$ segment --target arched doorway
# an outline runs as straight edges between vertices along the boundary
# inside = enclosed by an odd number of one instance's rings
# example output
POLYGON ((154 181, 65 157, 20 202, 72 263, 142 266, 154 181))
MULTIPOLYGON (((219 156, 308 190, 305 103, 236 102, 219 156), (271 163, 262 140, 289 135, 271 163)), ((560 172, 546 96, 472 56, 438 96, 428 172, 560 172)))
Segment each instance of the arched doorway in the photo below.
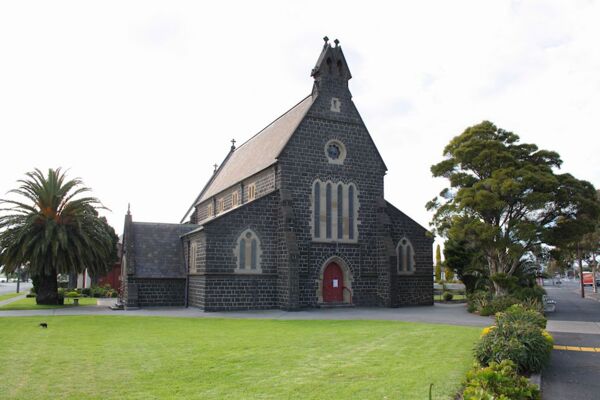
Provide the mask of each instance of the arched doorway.
POLYGON ((327 303, 338 302, 344 302, 344 278, 342 269, 339 264, 335 262, 330 262, 325 268, 323 275, 323 302, 327 303))

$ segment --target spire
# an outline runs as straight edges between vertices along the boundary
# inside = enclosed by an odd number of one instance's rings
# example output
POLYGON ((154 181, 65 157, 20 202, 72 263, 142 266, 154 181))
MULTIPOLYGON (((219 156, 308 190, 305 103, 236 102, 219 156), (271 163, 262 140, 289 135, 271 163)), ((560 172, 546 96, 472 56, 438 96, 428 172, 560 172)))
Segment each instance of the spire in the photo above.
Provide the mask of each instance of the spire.
POLYGON ((334 47, 329 43, 329 39, 326 35, 323 39, 324 43, 321 53, 317 61, 316 65, 311 72, 311 76, 318 82, 327 80, 340 81, 346 85, 348 80, 352 78, 350 71, 347 64, 338 39, 334 39, 334 47))

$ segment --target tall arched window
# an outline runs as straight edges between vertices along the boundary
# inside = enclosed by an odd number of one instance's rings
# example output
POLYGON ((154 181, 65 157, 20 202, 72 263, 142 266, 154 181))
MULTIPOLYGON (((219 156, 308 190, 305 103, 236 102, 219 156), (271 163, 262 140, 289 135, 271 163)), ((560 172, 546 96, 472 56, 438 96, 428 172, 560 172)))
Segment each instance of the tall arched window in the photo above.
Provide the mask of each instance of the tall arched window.
MULTIPOLYGON (((348 221, 349 221, 348 225, 353 228, 355 224, 354 207, 354 185, 350 184, 348 190, 348 221)), ((354 239, 354 229, 350 229, 349 232, 349 239, 354 239)))
POLYGON ((332 185, 328 182, 326 185, 326 238, 329 239, 332 237, 332 185))
POLYGON ((312 210, 311 223, 313 240, 327 242, 356 242, 358 237, 357 227, 358 223, 358 199, 357 197, 358 191, 353 183, 346 184, 341 182, 322 181, 317 180, 313 183, 312 210))
POLYGON ((241 234, 238 239, 234 250, 234 254, 237 260, 236 272, 243 273, 252 273, 261 272, 261 259, 262 253, 260 240, 256 234, 252 230, 248 229, 241 234))
POLYGON ((344 199, 343 190, 343 184, 339 183, 337 186, 337 239, 343 239, 344 231, 344 215, 343 210, 344 204, 343 197, 344 199))
POLYGON ((415 255, 413 247, 408 238, 404 237, 398 242, 396 249, 397 261, 397 268, 399 273, 411 273, 415 271, 415 261, 414 259, 415 255))

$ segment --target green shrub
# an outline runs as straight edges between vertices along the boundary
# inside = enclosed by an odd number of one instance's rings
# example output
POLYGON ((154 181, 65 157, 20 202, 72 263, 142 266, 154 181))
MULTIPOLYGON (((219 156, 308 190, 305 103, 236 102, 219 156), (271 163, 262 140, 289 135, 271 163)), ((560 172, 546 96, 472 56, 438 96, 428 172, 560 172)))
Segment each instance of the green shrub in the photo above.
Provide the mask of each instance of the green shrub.
POLYGON ((511 306, 520 302, 517 299, 511 296, 507 295, 497 296, 491 300, 480 309, 480 315, 484 316, 493 315, 497 313, 505 310, 511 306))
POLYGON ((103 286, 94 286, 90 288, 90 296, 93 297, 97 298, 102 297, 113 297, 114 288, 113 290, 109 284, 107 284, 103 286))
POLYGON ((35 298, 36 296, 36 294, 34 293, 28 293, 27 295, 26 293, 26 298, 35 298))
POLYGON ((510 293, 515 297, 521 301, 537 300, 538 302, 542 302, 542 298, 546 293, 545 289, 540 286, 536 285, 532 287, 520 287, 515 289, 510 293))
POLYGON ((442 294, 443 301, 451 301, 453 298, 453 294, 450 292, 447 291, 442 294))
POLYGON ((91 294, 91 288, 84 288, 82 289, 81 290, 81 294, 86 296, 90 296, 91 294))
POLYGON ((482 308, 486 307, 490 303, 492 296, 489 291, 484 291, 478 290, 467 294, 467 298, 468 310, 470 312, 474 312, 476 311, 481 312, 482 308))
POLYGON ((544 309, 543 302, 540 300, 533 298, 530 298, 523 300, 519 303, 522 305, 527 309, 535 311, 541 314, 544 314, 544 309))
POLYGON ((543 330, 528 321, 507 321, 499 319, 495 328, 490 330, 487 334, 482 337, 475 349, 475 356, 482 366, 486 366, 493 362, 500 362, 504 360, 510 360, 514 362, 520 372, 538 372, 548 364, 553 345, 546 337, 543 330))
POLYGON ((505 310, 504 312, 500 312, 496 314, 496 319, 498 322, 503 324, 520 322, 529 323, 542 329, 546 329, 547 320, 541 313, 527 308, 521 304, 514 304, 505 310))
POLYGON ((64 293, 64 297, 71 298, 79 297, 82 295, 76 291, 72 291, 64 293))
POLYGON ((541 394, 539 388, 535 385, 530 383, 527 378, 518 375, 515 364, 509 360, 505 360, 499 363, 493 362, 487 367, 476 368, 468 372, 464 384, 463 399, 468 400, 487 400, 491 399, 506 400, 541 400, 541 394))

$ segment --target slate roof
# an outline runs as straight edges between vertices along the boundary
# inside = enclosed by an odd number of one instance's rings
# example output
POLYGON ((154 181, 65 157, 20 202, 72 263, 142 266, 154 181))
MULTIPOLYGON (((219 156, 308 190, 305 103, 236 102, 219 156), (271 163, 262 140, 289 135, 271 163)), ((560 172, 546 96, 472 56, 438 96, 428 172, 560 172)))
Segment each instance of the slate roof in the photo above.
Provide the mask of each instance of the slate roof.
POLYGON ((198 225, 190 224, 176 224, 132 222, 132 236, 135 267, 135 274, 137 277, 154 278, 166 278, 185 277, 185 266, 181 236, 190 231, 198 228, 198 225))
POLYGON ((199 196, 195 204, 200 203, 248 177, 253 175, 276 163, 277 158, 308 111, 313 103, 313 96, 309 95, 254 136, 231 152, 208 183, 199 196))

